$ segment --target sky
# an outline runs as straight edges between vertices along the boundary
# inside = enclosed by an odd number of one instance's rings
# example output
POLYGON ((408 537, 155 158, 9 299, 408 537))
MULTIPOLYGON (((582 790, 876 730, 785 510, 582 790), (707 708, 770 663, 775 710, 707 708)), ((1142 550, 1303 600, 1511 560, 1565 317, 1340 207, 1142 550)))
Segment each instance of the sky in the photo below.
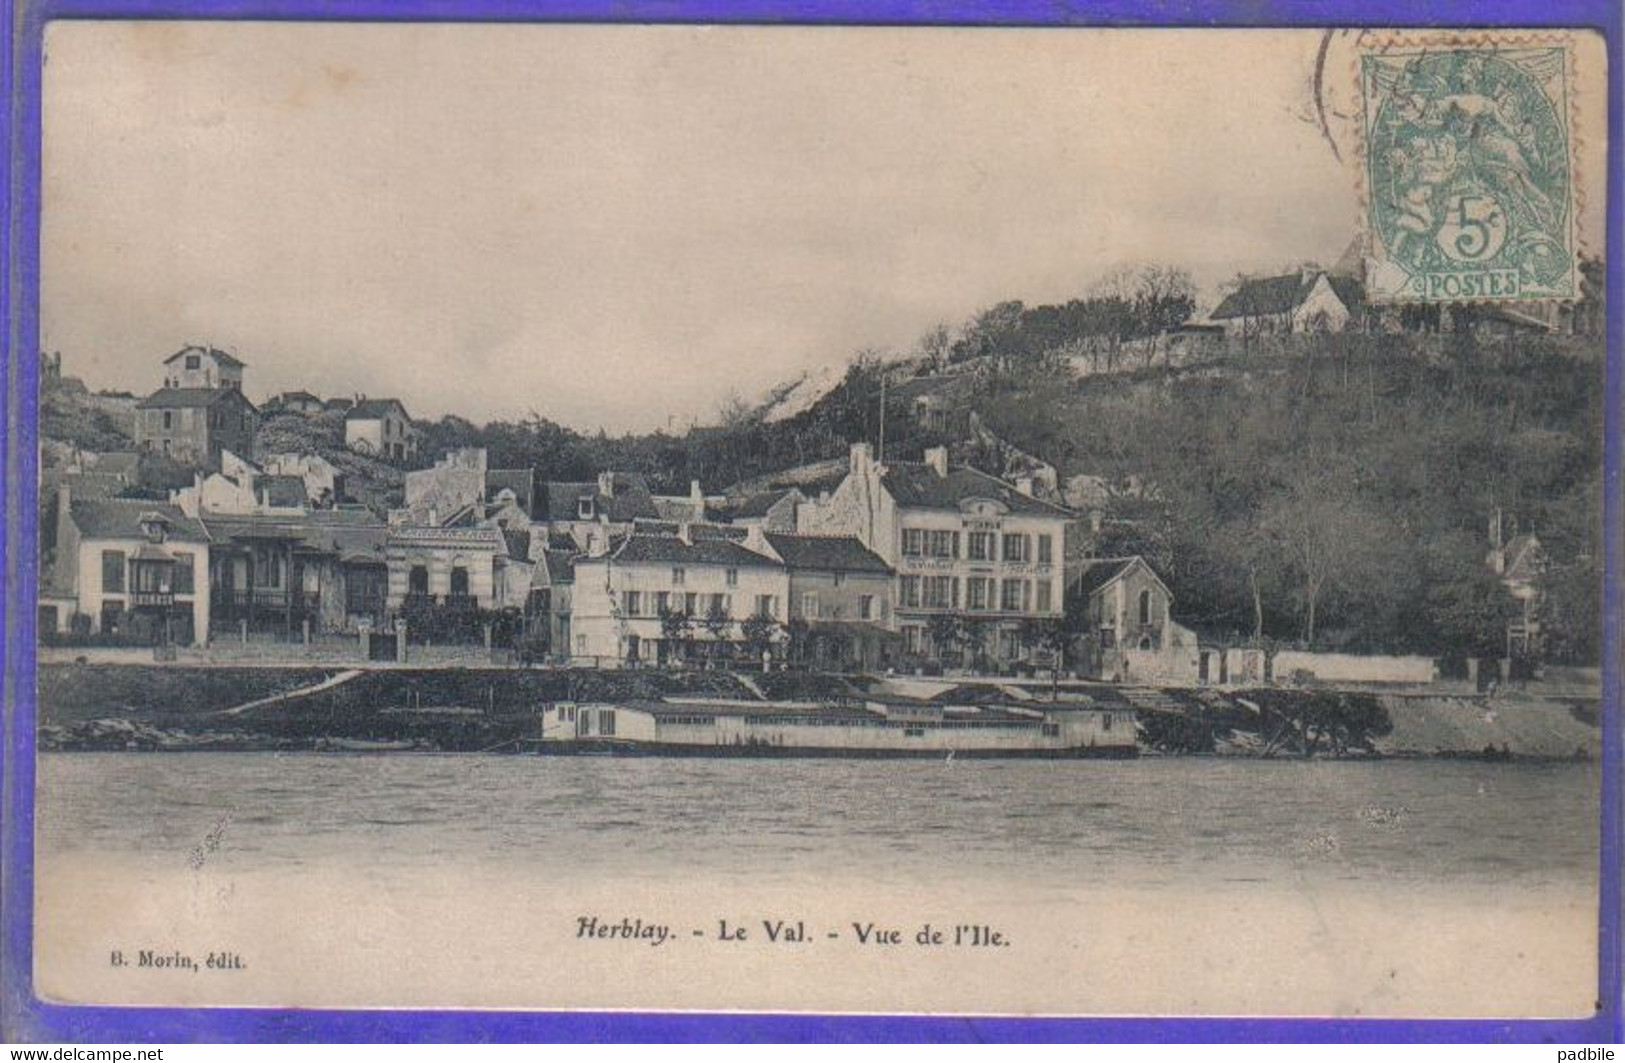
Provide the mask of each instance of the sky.
POLYGON ((55 22, 46 40, 42 345, 91 386, 147 393, 160 383, 162 358, 189 343, 215 344, 242 357, 251 399, 286 390, 397 396, 421 419, 454 413, 479 422, 534 413, 583 430, 640 431, 708 421, 731 393, 754 400, 773 385, 866 348, 905 348, 937 321, 957 325, 994 301, 1055 302, 1078 296, 1118 263, 1148 261, 1185 265, 1208 290, 1236 273, 1338 258, 1356 231, 1355 183, 1309 115, 1317 32, 55 22))

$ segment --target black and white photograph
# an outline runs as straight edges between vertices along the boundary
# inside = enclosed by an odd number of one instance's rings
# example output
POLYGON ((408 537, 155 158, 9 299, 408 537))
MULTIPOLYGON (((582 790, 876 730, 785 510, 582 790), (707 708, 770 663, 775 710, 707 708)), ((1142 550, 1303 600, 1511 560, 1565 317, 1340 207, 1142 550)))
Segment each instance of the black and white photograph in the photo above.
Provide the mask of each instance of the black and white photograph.
POLYGON ((45 1001, 87 1005, 1066 1016, 1588 1017, 1597 1012, 1603 784, 1606 50, 1592 32, 57 20, 47 27, 42 91, 34 990, 45 1001))

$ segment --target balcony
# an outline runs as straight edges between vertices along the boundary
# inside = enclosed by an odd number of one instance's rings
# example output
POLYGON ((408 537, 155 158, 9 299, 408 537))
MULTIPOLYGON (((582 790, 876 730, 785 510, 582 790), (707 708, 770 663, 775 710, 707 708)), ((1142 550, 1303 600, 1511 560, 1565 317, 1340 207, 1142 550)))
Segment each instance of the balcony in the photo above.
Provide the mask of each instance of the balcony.
POLYGON ((136 590, 131 592, 130 597, 132 607, 136 608, 149 607, 169 607, 175 604, 175 596, 171 591, 151 590, 136 590))
POLYGON ((264 588, 255 588, 250 590, 230 589, 216 589, 212 596, 213 609, 217 612, 246 612, 252 610, 277 611, 285 612, 291 609, 295 614, 320 611, 320 592, 292 592, 280 589, 264 588))
POLYGON ((459 611, 475 611, 479 605, 477 597, 471 594, 461 593, 463 594, 447 593, 443 599, 444 605, 447 609, 459 611))

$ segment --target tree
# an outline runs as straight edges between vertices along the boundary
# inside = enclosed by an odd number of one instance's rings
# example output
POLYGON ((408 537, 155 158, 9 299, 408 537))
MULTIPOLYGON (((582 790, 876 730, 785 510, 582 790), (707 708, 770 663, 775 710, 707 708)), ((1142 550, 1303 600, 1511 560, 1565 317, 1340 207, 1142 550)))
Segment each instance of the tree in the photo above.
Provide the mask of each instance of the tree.
POLYGON ((771 617, 757 612, 746 618, 740 625, 742 638, 752 654, 753 661, 759 659, 770 650, 774 637, 780 629, 780 625, 771 617))
POLYGON ((949 658, 957 656, 967 637, 967 625, 964 617, 955 613, 940 613, 932 616, 928 622, 928 627, 937 658, 945 661, 949 658))
POLYGON ((700 620, 701 626, 710 634, 712 641, 710 653, 715 656, 722 652, 719 647, 724 643, 733 624, 733 620, 720 599, 713 600, 705 615, 700 620))
POLYGON ((1278 548, 1281 566, 1296 579, 1299 590, 1302 641, 1307 646, 1314 645, 1318 609, 1327 591, 1355 580, 1386 528, 1355 490, 1351 479, 1330 460, 1318 462, 1311 453, 1302 465, 1290 472, 1287 483, 1267 500, 1260 517, 1260 531, 1278 548))
POLYGON ((668 647, 668 655, 674 648, 681 654, 686 654, 686 646, 693 634, 693 619, 683 610, 668 607, 660 609, 659 617, 663 639, 668 647))

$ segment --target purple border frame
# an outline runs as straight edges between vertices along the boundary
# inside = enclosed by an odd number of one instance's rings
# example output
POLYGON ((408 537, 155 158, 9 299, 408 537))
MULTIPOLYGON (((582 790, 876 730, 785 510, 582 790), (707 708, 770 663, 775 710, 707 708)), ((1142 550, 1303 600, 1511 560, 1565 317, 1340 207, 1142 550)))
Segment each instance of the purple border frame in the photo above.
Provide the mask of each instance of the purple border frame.
POLYGON ((1621 1002, 1621 798, 1622 614, 1622 387, 1622 211, 1621 207, 1622 43, 1625 10, 1610 0, 1249 0, 737 0, 120 0, 2 0, 0 71, 9 104, 0 121, 8 149, 0 165, 7 187, 0 251, 8 272, 0 298, 7 329, 3 346, 5 412, 0 424, 5 490, 0 502, 5 670, 0 785, 0 1040, 44 1043, 690 1041, 1434 1042, 1617 1043, 1625 1039, 1621 1002), (1584 1020, 1455 1020, 1143 1018, 1054 1019, 554 1012, 346 1011, 81 1007, 45 1003, 32 996, 32 951, 34 730, 37 462, 40 80, 44 26, 54 18, 424 21, 686 22, 935 25, 1316 27, 1323 26, 1558 26, 1596 29, 1606 37, 1608 64, 1607 312, 1603 768, 1598 1013, 1584 1020))

